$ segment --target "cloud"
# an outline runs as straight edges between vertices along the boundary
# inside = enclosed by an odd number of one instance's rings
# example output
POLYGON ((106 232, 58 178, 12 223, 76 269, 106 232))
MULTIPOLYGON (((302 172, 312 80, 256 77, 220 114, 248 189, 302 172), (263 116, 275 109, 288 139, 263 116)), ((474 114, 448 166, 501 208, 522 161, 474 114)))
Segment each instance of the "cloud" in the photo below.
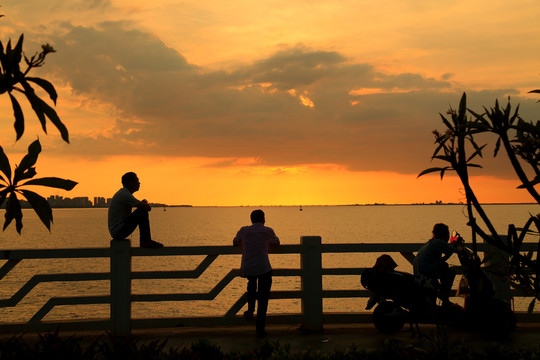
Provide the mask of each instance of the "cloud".
MULTIPOLYGON (((191 63, 178 51, 169 47, 155 35, 137 28, 133 23, 108 21, 95 26, 75 26, 67 22, 58 27, 52 39, 58 52, 46 66, 55 79, 70 86, 75 95, 112 106, 115 110, 114 124, 107 132, 91 136, 81 133, 72 133, 70 151, 89 157, 116 155, 146 155, 223 158, 225 163, 237 158, 258 159, 256 163, 272 166, 288 166, 312 164, 339 164, 353 170, 366 171, 391 171, 416 174, 428 166, 433 149, 432 129, 442 127, 438 113, 446 111, 451 103, 456 107, 462 92, 453 88, 450 74, 444 74, 440 80, 412 73, 386 73, 376 70, 372 64, 352 62, 339 52, 312 49, 300 44, 284 48, 267 57, 228 71, 206 69, 191 63)), ((510 89, 468 92, 472 108, 492 104, 495 98, 514 92, 510 89)))

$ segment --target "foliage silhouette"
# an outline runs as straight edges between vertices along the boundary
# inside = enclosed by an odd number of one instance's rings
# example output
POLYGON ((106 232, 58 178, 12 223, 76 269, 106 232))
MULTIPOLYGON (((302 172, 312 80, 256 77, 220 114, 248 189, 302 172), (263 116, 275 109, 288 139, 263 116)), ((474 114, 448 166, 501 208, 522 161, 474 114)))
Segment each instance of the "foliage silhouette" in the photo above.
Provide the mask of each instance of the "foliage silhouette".
MULTIPOLYGON (((447 171, 455 171, 463 185, 467 201, 468 223, 472 230, 473 250, 476 257, 476 235, 480 236, 484 241, 506 252, 509 257, 507 268, 512 286, 521 290, 533 298, 529 306, 529 311, 533 310, 536 299, 540 299, 539 273, 540 263, 538 256, 533 261, 533 251, 524 255, 521 246, 527 234, 538 235, 540 230, 540 215, 530 215, 523 228, 516 228, 513 224, 509 225, 506 241, 499 235, 470 185, 469 178, 470 167, 481 168, 482 166, 471 161, 484 157, 482 152, 488 144, 479 145, 476 139, 479 134, 493 134, 498 138, 495 142, 493 157, 499 156, 502 148, 521 183, 517 188, 526 189, 536 202, 540 204, 540 196, 535 187, 540 181, 540 122, 526 121, 519 116, 519 105, 513 111, 509 99, 506 107, 502 108, 496 100, 494 107, 488 109, 484 107, 484 113, 479 113, 467 108, 467 100, 465 92, 461 98, 458 111, 451 108, 447 112, 449 119, 440 114, 446 129, 443 133, 434 130, 436 148, 431 158, 446 162, 446 166, 429 168, 421 172, 418 177, 438 171, 442 179, 447 171), (482 228, 476 221, 476 216, 480 217, 487 229, 482 228), (532 180, 527 173, 531 172, 535 175, 532 180), (530 229, 534 224, 536 231, 530 229)), ((529 93, 540 93, 540 90, 534 90, 529 93)), ((540 240, 537 247, 540 251, 540 240)))
POLYGON ((6 47, 0 42, 0 63, 1 67, 0 80, 0 94, 8 93, 12 104, 15 120, 14 127, 16 132, 17 140, 21 138, 24 132, 24 115, 21 107, 13 92, 19 92, 25 95, 31 106, 38 118, 45 133, 47 133, 46 124, 47 117, 59 130, 63 140, 69 143, 69 137, 67 129, 58 116, 55 110, 39 97, 30 83, 31 82, 39 86, 46 91, 52 101, 56 106, 57 94, 55 88, 49 81, 41 78, 29 77, 28 74, 33 68, 41 67, 44 63, 47 54, 55 52, 54 48, 48 44, 42 46, 42 51, 33 55, 30 59, 23 54, 23 44, 24 34, 19 37, 19 39, 13 49, 10 39, 6 47), (24 72, 20 70, 20 63, 23 57, 27 66, 24 72))
MULTIPOLYGON (((53 108, 37 95, 31 84, 36 85, 47 93, 50 99, 55 105, 58 95, 53 85, 47 80, 41 78, 28 76, 32 69, 43 66, 46 56, 50 53, 56 52, 50 44, 42 45, 42 50, 29 58, 23 53, 23 46, 24 34, 22 34, 13 48, 10 39, 5 47, 0 40, 0 96, 7 93, 11 101, 15 120, 14 125, 17 141, 23 136, 25 128, 25 117, 21 106, 14 93, 23 94, 26 98, 40 122, 43 130, 47 134, 47 118, 58 129, 63 140, 69 144, 69 136, 68 131, 53 108), (24 57, 26 68, 22 72, 21 63, 24 57)), ((48 177, 33 179, 36 174, 36 170, 34 166, 41 151, 41 146, 38 138, 29 146, 28 153, 12 171, 10 163, 2 147, 0 145, 0 206, 5 203, 6 207, 4 231, 14 219, 17 231, 20 235, 23 225, 21 207, 17 194, 24 196, 49 231, 53 218, 51 208, 46 199, 34 192, 21 187, 31 185, 36 185, 71 190, 77 183, 73 181, 54 177, 48 177)))
POLYGON ((17 193, 23 195, 36 212, 45 226, 50 230, 50 225, 53 219, 52 210, 46 199, 32 191, 21 188, 30 185, 36 185, 71 190, 77 183, 73 181, 52 177, 32 179, 37 174, 34 165, 37 162, 38 156, 41 151, 41 145, 37 139, 28 147, 28 153, 22 160, 12 173, 10 163, 1 146, 0 147, 0 170, 4 175, 0 174, 0 180, 6 184, 0 184, 0 204, 6 201, 6 214, 3 229, 4 231, 15 218, 16 224, 16 229, 20 234, 22 227, 22 213, 20 204, 17 198, 17 193))
POLYGON ((103 360, 107 359, 188 360, 264 360, 382 360, 386 359, 397 360, 439 359, 456 360, 534 359, 540 358, 540 348, 534 344, 524 347, 518 347, 491 340, 479 342, 464 341, 466 339, 449 340, 447 336, 436 335, 408 340, 386 339, 378 346, 363 347, 353 343, 346 347, 322 350, 309 346, 292 348, 290 343, 282 343, 278 340, 270 340, 266 339, 262 342, 253 342, 252 347, 241 347, 226 351, 213 341, 203 338, 191 343, 186 342, 176 348, 167 343, 168 339, 147 340, 135 337, 115 338, 109 334, 99 335, 63 335, 58 332, 39 334, 37 340, 25 335, 0 338, 0 359, 22 359, 26 360, 51 359, 103 360))

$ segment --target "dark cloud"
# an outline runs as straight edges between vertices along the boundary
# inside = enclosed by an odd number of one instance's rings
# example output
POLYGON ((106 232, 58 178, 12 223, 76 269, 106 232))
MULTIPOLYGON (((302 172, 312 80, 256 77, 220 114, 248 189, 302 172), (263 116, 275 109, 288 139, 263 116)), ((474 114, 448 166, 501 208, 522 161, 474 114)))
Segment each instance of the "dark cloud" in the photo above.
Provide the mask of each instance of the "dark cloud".
MULTIPOLYGON (((279 51, 269 57, 232 71, 214 71, 190 64, 186 58, 153 35, 134 28, 129 23, 108 22, 94 28, 64 24, 63 29, 54 40, 58 52, 49 68, 54 68, 56 76, 72 86, 74 93, 114 106, 119 114, 114 128, 110 133, 91 138, 73 133, 70 150, 91 156, 126 154, 152 154, 170 156, 193 156, 233 158, 253 157, 268 165, 291 165, 317 163, 338 163, 354 170, 417 173, 430 165, 429 160, 434 148, 431 130, 443 127, 438 113, 458 104, 462 91, 451 91, 450 74, 443 75, 442 79, 425 78, 419 74, 384 74, 369 64, 353 63, 337 52, 313 50, 299 45, 279 51), (378 89, 378 93, 363 95, 362 89, 378 89)), ((471 107, 481 109, 481 105, 491 106, 495 100, 514 90, 494 91, 468 91, 471 107)), ((534 101, 520 100, 525 114, 532 106, 534 101)), ((496 166, 493 173, 503 172, 502 167, 496 166)))
POLYGON ((278 52, 268 59, 264 59, 255 63, 248 68, 241 69, 232 75, 243 81, 249 80, 254 83, 271 83, 273 88, 284 90, 294 89, 300 86, 308 86, 322 79, 327 78, 333 74, 345 60, 343 56, 335 52, 312 51, 301 46, 278 52))

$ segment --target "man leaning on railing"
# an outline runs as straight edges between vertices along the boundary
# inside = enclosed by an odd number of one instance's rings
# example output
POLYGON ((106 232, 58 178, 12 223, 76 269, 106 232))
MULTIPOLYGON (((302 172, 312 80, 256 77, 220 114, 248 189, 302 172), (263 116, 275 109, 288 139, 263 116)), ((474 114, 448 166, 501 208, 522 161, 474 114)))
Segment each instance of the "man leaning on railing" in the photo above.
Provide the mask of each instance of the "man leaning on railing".
POLYGON ((240 229, 233 241, 233 246, 242 246, 242 256, 240 273, 242 277, 247 277, 248 281, 247 287, 248 305, 248 310, 244 313, 244 317, 249 320, 254 319, 255 303, 256 299, 258 302, 256 322, 256 331, 258 337, 264 337, 268 335, 265 329, 266 316, 272 281, 272 270, 268 255, 269 246, 278 246, 280 242, 273 229, 265 226, 265 213, 261 210, 254 210, 251 214, 252 226, 245 226, 240 229))

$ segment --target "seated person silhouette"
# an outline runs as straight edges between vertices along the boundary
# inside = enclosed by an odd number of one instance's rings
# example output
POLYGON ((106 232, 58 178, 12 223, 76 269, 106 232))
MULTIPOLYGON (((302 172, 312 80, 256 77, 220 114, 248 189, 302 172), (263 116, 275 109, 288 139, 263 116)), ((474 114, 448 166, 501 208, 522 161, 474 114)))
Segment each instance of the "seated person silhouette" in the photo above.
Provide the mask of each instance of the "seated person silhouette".
POLYGON ((108 210, 108 225, 111 236, 116 240, 121 240, 125 239, 132 234, 135 228, 139 227, 140 239, 140 246, 144 248, 160 248, 164 245, 151 239, 149 219, 149 214, 151 207, 146 200, 138 200, 132 194, 140 189, 140 182, 137 176, 134 172, 128 172, 122 176, 122 188, 116 192, 111 201, 108 210), (137 208, 132 212, 133 207, 137 208))

